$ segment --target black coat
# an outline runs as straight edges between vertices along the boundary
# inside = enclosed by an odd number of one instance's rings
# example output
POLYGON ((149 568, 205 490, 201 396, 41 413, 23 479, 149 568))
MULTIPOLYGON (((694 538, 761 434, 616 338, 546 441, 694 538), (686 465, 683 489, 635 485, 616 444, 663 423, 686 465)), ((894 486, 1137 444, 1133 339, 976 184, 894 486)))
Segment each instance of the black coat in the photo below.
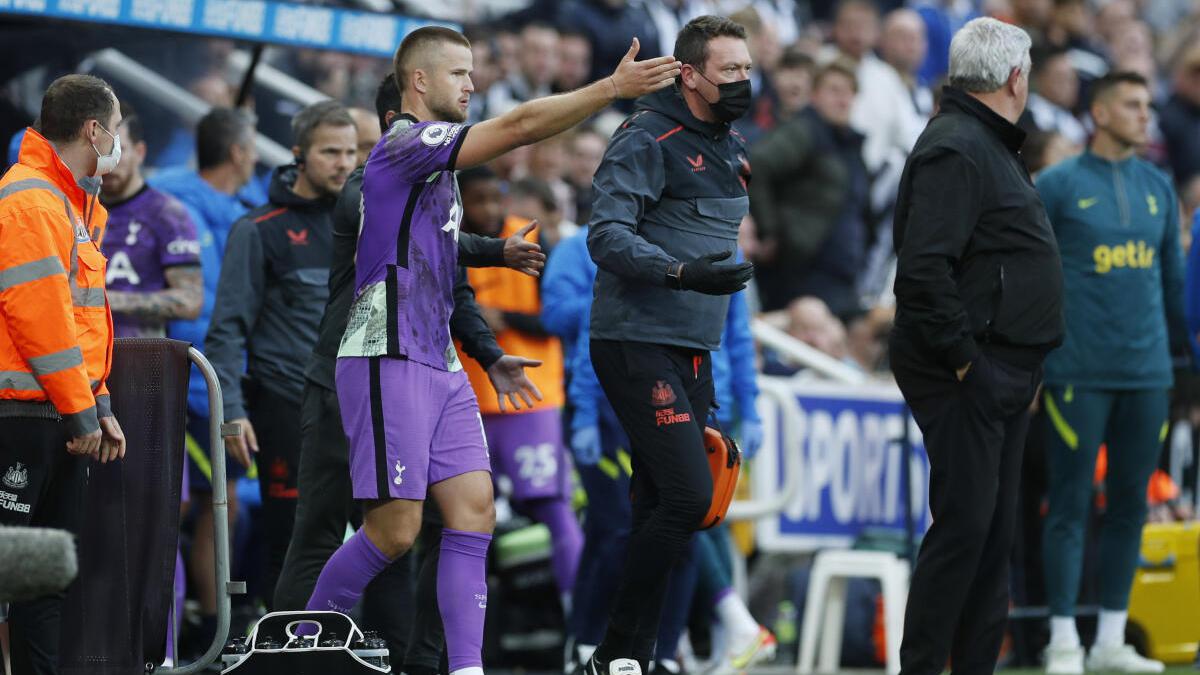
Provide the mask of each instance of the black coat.
POLYGON ((244 362, 248 378, 270 392, 299 404, 303 392, 305 360, 317 340, 321 311, 327 297, 332 217, 335 201, 332 196, 304 199, 291 190, 299 174, 293 166, 276 169, 269 188, 269 203, 248 212, 233 224, 228 238, 204 349, 222 384, 226 420, 246 417, 241 383, 244 362))
POLYGON ((896 330, 930 358, 949 368, 958 368, 974 360, 984 342, 1013 359, 1034 365, 1063 340, 1063 273, 1055 237, 1040 199, 1018 153, 1026 134, 975 98, 947 86, 940 113, 929 123, 908 159, 900 183, 893 231, 898 263, 895 291, 897 304, 896 330))

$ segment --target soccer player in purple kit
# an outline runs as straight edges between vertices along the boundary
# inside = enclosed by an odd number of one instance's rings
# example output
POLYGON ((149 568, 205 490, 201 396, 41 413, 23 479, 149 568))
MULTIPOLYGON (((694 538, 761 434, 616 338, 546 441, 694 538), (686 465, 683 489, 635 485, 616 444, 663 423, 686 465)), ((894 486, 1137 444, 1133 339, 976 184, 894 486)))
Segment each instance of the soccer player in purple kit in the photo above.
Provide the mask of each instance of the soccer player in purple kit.
POLYGON ((121 162, 103 181, 101 197, 110 215, 102 250, 109 260, 106 277, 109 302, 112 310, 115 337, 164 337, 168 320, 197 318, 203 304, 203 283, 200 265, 200 248, 195 226, 183 204, 174 198, 148 186, 141 173, 147 150, 140 119, 128 104, 123 104, 123 118, 120 133, 128 145, 121 162))
POLYGON ((431 493, 446 520, 438 569, 438 603, 445 630, 450 675, 482 674, 481 646, 487 594, 484 566, 495 518, 489 462, 477 402, 451 343, 447 324, 452 309, 457 257, 456 241, 462 212, 453 170, 483 164, 512 149, 563 132, 619 98, 632 98, 669 86, 680 71, 672 56, 636 62, 637 39, 611 76, 576 91, 527 102, 501 116, 473 126, 464 126, 473 85, 471 44, 459 32, 431 26, 409 33, 396 52, 395 69, 405 109, 369 157, 363 181, 363 216, 356 267, 356 297, 339 352, 336 380, 349 446, 354 498, 367 500, 363 527, 340 547, 322 571, 307 608, 346 611, 356 603, 368 582, 394 559, 408 551, 420 528, 422 501, 431 493))

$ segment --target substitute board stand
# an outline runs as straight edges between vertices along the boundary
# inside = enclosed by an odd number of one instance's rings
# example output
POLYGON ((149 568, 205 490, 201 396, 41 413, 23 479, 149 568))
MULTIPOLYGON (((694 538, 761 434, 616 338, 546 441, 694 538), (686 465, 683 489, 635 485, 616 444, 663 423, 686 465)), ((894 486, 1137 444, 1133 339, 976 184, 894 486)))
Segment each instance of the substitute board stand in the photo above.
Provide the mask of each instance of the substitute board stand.
POLYGON ((291 675, 374 675, 393 672, 389 665, 373 665, 356 654, 352 646, 363 638, 363 634, 349 617, 337 612, 294 611, 269 613, 257 622, 249 638, 249 652, 234 664, 221 672, 233 675, 278 675, 284 673, 291 675), (316 624, 319 629, 312 643, 320 646, 288 648, 296 638, 296 629, 302 624, 316 624))

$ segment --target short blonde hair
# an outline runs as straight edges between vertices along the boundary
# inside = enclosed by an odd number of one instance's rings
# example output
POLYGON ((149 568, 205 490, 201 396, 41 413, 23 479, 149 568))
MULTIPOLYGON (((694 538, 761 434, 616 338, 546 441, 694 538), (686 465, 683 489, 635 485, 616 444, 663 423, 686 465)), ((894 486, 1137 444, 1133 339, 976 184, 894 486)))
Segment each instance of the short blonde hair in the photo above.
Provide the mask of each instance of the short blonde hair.
POLYGON ((464 35, 452 29, 438 26, 427 26, 414 30, 403 39, 394 56, 394 68, 397 86, 402 94, 406 88, 408 81, 407 73, 412 71, 417 57, 422 55, 428 48, 447 43, 461 45, 470 49, 471 43, 464 35))

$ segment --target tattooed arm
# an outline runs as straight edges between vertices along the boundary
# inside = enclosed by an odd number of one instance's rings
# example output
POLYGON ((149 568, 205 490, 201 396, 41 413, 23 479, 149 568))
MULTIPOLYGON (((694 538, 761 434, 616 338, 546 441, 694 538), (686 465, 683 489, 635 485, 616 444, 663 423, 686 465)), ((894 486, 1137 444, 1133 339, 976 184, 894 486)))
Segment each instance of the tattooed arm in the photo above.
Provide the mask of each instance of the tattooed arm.
POLYGON ((110 307, 113 312, 146 319, 168 320, 181 319, 193 319, 199 316, 203 303, 203 283, 200 265, 177 265, 165 269, 166 289, 152 292, 134 292, 108 291, 110 307))

